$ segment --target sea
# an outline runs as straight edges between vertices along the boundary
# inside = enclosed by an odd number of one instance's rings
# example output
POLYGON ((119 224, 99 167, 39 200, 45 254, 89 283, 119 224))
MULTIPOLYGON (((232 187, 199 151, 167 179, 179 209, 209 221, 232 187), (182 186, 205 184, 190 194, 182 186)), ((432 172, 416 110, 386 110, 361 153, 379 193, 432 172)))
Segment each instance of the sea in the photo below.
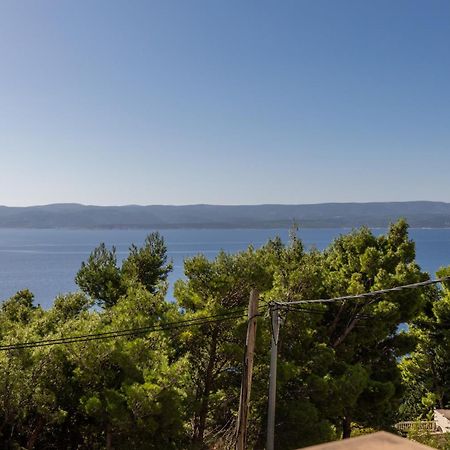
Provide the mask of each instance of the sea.
MULTIPOLYGON (((115 245, 119 262, 126 257, 131 244, 141 245, 147 234, 154 230, 133 230, 25 229, 0 229, 0 300, 5 300, 19 290, 27 288, 35 294, 35 303, 49 309, 58 294, 77 291, 74 278, 82 262, 86 260, 93 249, 103 242, 109 247, 115 245)), ((183 263, 185 259, 201 253, 208 258, 214 258, 220 250, 235 252, 246 249, 249 245, 260 247, 270 239, 278 236, 287 242, 289 234, 289 229, 172 229, 160 231, 166 241, 169 259, 173 261, 174 269, 169 278, 170 287, 168 295, 169 299, 173 299, 173 282, 184 276, 183 263)), ((409 235, 416 243, 416 258, 421 268, 433 276, 439 267, 450 265, 450 229, 416 229, 412 228, 409 235)), ((325 229, 299 229, 298 235, 307 249, 314 247, 322 250, 341 234, 349 233, 350 229, 338 228, 325 229)), ((386 229, 378 228, 372 231, 377 235, 384 233, 386 229)))

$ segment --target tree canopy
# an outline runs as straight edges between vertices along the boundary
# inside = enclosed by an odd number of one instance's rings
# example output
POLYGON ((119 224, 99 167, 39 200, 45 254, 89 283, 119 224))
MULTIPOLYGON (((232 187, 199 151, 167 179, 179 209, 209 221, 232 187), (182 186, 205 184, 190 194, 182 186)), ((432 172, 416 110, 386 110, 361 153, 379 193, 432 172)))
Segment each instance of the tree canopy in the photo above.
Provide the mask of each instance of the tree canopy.
MULTIPOLYGON (((34 304, 33 294, 25 289, 2 303, 0 310, 0 345, 94 335, 98 338, 57 345, 27 346, 0 351, 0 440, 6 448, 49 449, 185 449, 232 448, 239 398, 246 327, 246 310, 251 289, 259 290, 261 301, 256 346, 249 429, 249 448, 263 449, 265 444, 271 330, 266 305, 273 300, 287 302, 280 334, 277 397, 276 444, 278 449, 291 449, 348 436, 359 428, 390 429, 399 418, 427 417, 434 406, 447 407, 450 401, 449 364, 450 285, 389 293, 378 297, 333 303, 300 305, 289 302, 362 293, 427 280, 431 276, 421 270, 415 260, 415 248, 404 220, 392 225, 386 234, 377 236, 365 227, 340 236, 324 250, 306 250, 294 232, 287 243, 276 237, 258 249, 252 248, 233 254, 221 252, 212 260, 201 254, 185 260, 185 277, 175 283, 173 301, 167 299, 167 276, 171 268, 164 239, 157 232, 149 235, 141 247, 131 246, 128 256, 119 264, 114 247, 97 246, 75 276, 80 291, 58 296, 48 311, 34 304), (104 338, 115 330, 142 330, 133 334, 104 338), (155 326, 158 332, 145 332, 155 326), (189 321, 189 326, 174 326, 189 321)), ((438 275, 450 275, 450 269, 443 269, 438 275)))
POLYGON ((115 246, 109 251, 103 242, 91 252, 87 262, 83 262, 75 278, 76 283, 83 292, 88 295, 100 305, 106 307, 113 306, 127 291, 127 286, 138 283, 142 284, 149 292, 155 293, 162 283, 166 281, 168 275, 172 269, 172 264, 167 262, 167 249, 163 237, 156 231, 147 236, 142 247, 138 248, 135 244, 131 245, 128 256, 123 262, 121 267, 118 266, 115 246))

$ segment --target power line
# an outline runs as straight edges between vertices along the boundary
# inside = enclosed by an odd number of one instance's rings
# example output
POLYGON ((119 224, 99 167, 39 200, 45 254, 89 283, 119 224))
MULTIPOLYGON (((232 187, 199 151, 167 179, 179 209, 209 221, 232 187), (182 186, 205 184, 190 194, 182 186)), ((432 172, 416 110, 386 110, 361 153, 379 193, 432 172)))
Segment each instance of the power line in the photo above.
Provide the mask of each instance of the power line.
POLYGON ((225 313, 190 319, 176 321, 145 327, 112 331, 110 332, 98 333, 51 339, 18 343, 0 346, 0 351, 39 347, 62 344, 67 344, 79 342, 84 342, 122 337, 133 336, 152 332, 169 330, 183 328, 191 326, 198 326, 242 317, 244 309, 240 309, 225 313))
POLYGON ((326 313, 327 312, 325 309, 305 308, 295 306, 291 307, 286 305, 286 306, 283 305, 282 309, 283 311, 292 312, 303 312, 311 314, 322 315, 326 313))
POLYGON ((174 322, 135 329, 125 330, 120 330, 112 332, 62 338, 12 344, 8 345, 0 346, 0 351, 27 348, 31 348, 62 344, 67 344, 79 342, 86 342, 96 340, 101 340, 122 337, 135 336, 152 332, 169 330, 182 328, 190 326, 198 326, 230 319, 242 317, 242 314, 230 314, 223 317, 218 317, 212 320, 194 320, 174 322))
POLYGON ((283 307, 293 305, 315 303, 331 303, 340 301, 349 300, 368 298, 373 297, 392 292, 396 292, 408 289, 413 289, 430 285, 441 283, 446 281, 450 281, 450 276, 440 278, 406 285, 403 285, 386 289, 368 292, 360 294, 352 295, 323 299, 302 300, 289 302, 280 302, 274 301, 272 303, 278 306, 283 307))
MULTIPOLYGON (((282 305, 281 309, 284 311, 291 312, 303 312, 309 314, 322 316, 329 312, 325 309, 308 308, 295 306, 291 307, 282 305)), ((371 314, 369 314, 359 313, 355 315, 355 317, 361 319, 370 319, 375 318, 377 317, 371 314)))
MULTIPOLYGON (((154 332, 207 324, 241 317, 245 309, 239 309, 220 314, 159 324, 151 326, 111 331, 107 332, 81 335, 76 336, 25 342, 5 345, 0 346, 0 351, 28 348, 32 348, 53 345, 68 344, 72 343, 132 336, 154 332)), ((439 283, 446 281, 450 281, 450 276, 425 281, 396 287, 354 295, 343 296, 339 297, 324 299, 303 300, 288 302, 270 302, 271 304, 288 309, 294 310, 294 305, 299 305, 313 303, 329 303, 347 300, 359 299, 373 297, 392 292, 396 292, 408 289, 412 289, 439 283)), ((296 310, 318 314, 321 313, 317 310, 312 310, 297 308, 296 310)))

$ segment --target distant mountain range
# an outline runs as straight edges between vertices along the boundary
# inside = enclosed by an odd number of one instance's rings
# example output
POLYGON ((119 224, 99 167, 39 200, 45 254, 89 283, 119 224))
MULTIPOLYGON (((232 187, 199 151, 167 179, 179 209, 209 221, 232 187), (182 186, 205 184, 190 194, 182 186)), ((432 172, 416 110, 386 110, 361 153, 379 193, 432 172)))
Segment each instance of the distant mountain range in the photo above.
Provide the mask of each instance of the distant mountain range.
POLYGON ((229 206, 204 204, 180 206, 152 205, 148 206, 129 205, 125 206, 96 206, 76 204, 54 204, 42 206, 20 207, 12 207, 0 206, 0 228, 141 228, 156 229, 179 228, 268 228, 289 227, 295 222, 301 227, 307 228, 330 227, 354 227, 365 225, 372 227, 384 227, 401 217, 406 218, 412 227, 450 227, 450 203, 423 201, 408 202, 340 203, 307 204, 303 205, 288 205, 274 204, 229 206))

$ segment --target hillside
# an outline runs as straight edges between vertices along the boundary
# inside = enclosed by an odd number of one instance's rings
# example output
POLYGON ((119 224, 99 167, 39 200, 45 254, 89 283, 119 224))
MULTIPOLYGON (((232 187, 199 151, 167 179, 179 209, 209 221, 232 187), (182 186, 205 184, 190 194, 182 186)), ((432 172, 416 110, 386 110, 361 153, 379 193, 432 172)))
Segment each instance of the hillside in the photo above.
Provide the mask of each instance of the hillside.
POLYGON ((375 227, 382 227, 404 216, 412 227, 450 227, 450 203, 418 201, 413 202, 346 203, 333 203, 298 205, 284 205, 276 204, 231 206, 215 205, 197 205, 175 206, 158 205, 142 206, 135 205, 121 206, 96 206, 76 204, 55 204, 42 206, 20 207, 12 207, 0 206, 0 228, 187 228, 265 228, 288 227, 295 221, 302 227, 308 228, 323 227, 354 227, 364 225, 375 227))

